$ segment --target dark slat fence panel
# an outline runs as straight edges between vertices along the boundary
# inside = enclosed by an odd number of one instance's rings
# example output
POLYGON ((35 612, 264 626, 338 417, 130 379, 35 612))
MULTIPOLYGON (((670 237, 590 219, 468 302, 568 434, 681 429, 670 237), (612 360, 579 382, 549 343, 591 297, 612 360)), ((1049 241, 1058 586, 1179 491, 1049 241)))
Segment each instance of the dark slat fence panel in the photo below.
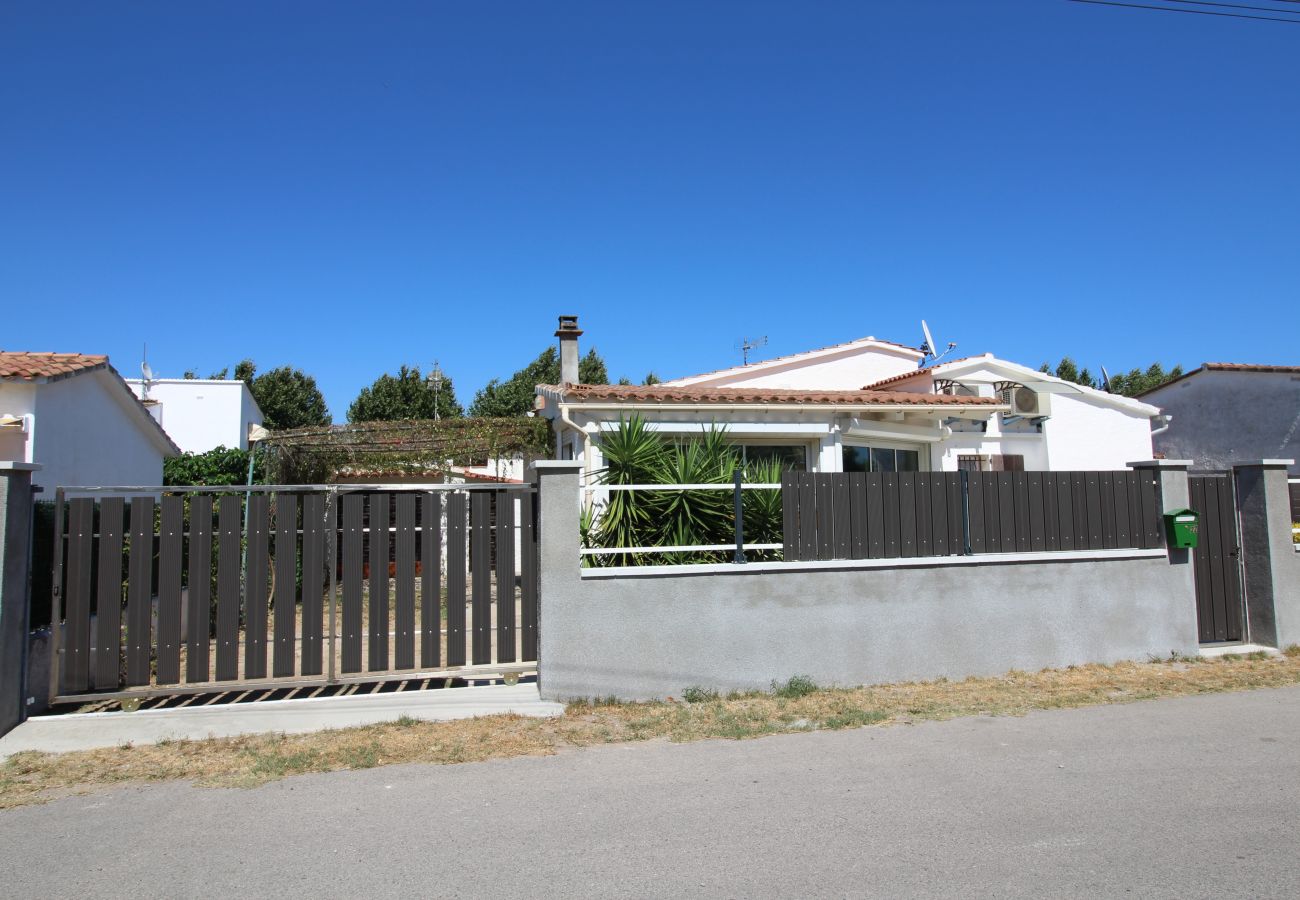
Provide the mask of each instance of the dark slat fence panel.
POLYGON ((234 680, 238 678, 238 632, 240 617, 241 524, 241 498, 233 496, 221 497, 218 504, 218 537, 216 641, 216 681, 234 680))
POLYGON ((965 553, 965 528, 969 527, 972 554, 1161 547, 1161 523, 1156 483, 1148 472, 972 472, 965 475, 965 521, 963 517, 963 473, 788 473, 783 479, 784 544, 788 560, 869 558, 880 559, 940 556, 965 553))
POLYGON ((523 661, 535 661, 538 657, 537 619, 538 615, 538 550, 535 524, 534 499, 531 494, 523 494, 520 499, 520 519, 521 531, 520 538, 521 570, 520 615, 522 632, 520 646, 523 661))
POLYGON ((439 494, 428 492, 421 497, 421 556, 423 569, 421 577, 421 665, 428 668, 441 666, 441 634, 442 622, 441 603, 442 569, 442 498, 439 494))
POLYGON ((325 603, 324 594, 326 579, 326 498, 321 493, 305 494, 302 500, 302 588, 300 625, 301 633, 301 674, 305 676, 320 675, 322 671, 322 630, 325 603))
POLYGON ((251 494, 247 501, 245 593, 245 619, 244 642, 245 653, 244 678, 265 678, 267 673, 267 644, 269 592, 269 498, 264 494, 251 494))
POLYGON ((1293 522, 1300 522, 1300 481, 1292 481, 1288 484, 1291 514, 1293 522))
POLYGON ((350 494, 342 498, 342 627, 340 657, 340 667, 343 673, 356 673, 362 670, 362 619, 364 552, 364 526, 365 496, 350 494))
MULTIPOLYGON (((94 525, 95 501, 90 498, 76 498, 68 502, 67 551, 64 584, 65 614, 63 629, 62 691, 80 691, 88 689, 90 684, 89 666, 91 590, 94 556, 94 525)), ((56 609, 53 619, 57 623, 58 617, 56 609)))
POLYGON ((471 527, 472 607, 472 663, 476 665, 492 662, 491 642, 492 638, 491 616, 492 611, 491 556, 492 533, 491 528, 491 495, 482 491, 471 494, 471 527))
POLYGON ((128 568, 126 653, 126 676, 124 683, 128 686, 149 685, 152 650, 152 569, 154 542, 154 500, 149 497, 133 497, 130 506, 130 546, 128 568))
POLYGON ((123 546, 125 503, 122 497, 106 497, 100 503, 100 535, 98 547, 98 576, 94 641, 94 688, 102 690, 120 687, 121 671, 121 632, 123 589, 123 546))
POLYGON ((781 476, 782 496, 783 544, 783 559, 787 561, 795 561, 799 560, 798 549, 798 520, 797 515, 798 503, 795 473, 784 471, 781 476))
POLYGON ((416 667, 415 648, 415 620, 416 536, 416 519, 417 497, 412 494, 398 494, 395 500, 396 514, 395 549, 394 630, 394 668, 399 669, 411 669, 416 667))
POLYGON ((184 497, 166 494, 160 501, 159 572, 156 656, 156 684, 174 684, 180 681, 182 583, 184 536, 184 497))
POLYGON ((516 648, 515 552, 516 548, 515 513, 515 500, 511 494, 504 493, 497 496, 496 539, 496 662, 514 662, 517 656, 516 648))
POLYGON ((367 560, 369 567, 369 613, 368 620, 369 646, 368 671, 384 671, 389 667, 390 539, 390 507, 388 494, 377 493, 369 495, 368 541, 367 560))
MULTIPOLYGON (((296 595, 297 569, 299 562, 298 539, 298 497, 293 494, 279 494, 275 501, 275 539, 273 608, 274 634, 272 671, 275 678, 295 675, 297 646, 296 637, 296 595)), ((303 574, 306 578, 306 564, 303 560, 303 574)))
POLYGON ((447 644, 446 665, 451 666, 463 666, 466 660, 466 645, 465 638, 467 585, 466 581, 467 563, 467 506, 465 493, 453 493, 447 498, 448 516, 447 539, 448 544, 446 577, 447 583, 447 644))
POLYGON ((199 494, 190 498, 188 547, 187 552, 188 582, 186 637, 186 682, 207 682, 210 678, 210 645, 212 617, 211 594, 212 589, 213 529, 213 506, 211 496, 199 494))

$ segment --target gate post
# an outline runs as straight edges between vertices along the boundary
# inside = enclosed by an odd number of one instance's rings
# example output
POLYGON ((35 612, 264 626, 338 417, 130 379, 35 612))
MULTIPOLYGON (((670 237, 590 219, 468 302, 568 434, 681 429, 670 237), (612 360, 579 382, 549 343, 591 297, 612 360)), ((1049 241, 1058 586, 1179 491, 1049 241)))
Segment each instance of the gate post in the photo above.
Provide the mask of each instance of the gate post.
POLYGON ((1280 648, 1300 642, 1300 555, 1293 547, 1291 536, 1292 525, 1287 476, 1292 460, 1267 459, 1235 465, 1233 470, 1239 510, 1247 623, 1247 638, 1253 642, 1280 648))
POLYGON ((37 464, 5 461, 0 463, 0 735, 5 734, 26 718, 26 655, 29 603, 29 571, 32 540, 32 472, 40 468, 37 464))
POLYGON ((581 589, 580 522, 580 475, 584 464, 576 461, 539 460, 532 464, 537 490, 538 525, 537 530, 539 570, 538 575, 538 679, 540 692, 546 697, 546 674, 548 669, 563 663, 564 649, 551 649, 556 635, 546 627, 549 613, 553 614, 559 604, 575 601, 581 589))

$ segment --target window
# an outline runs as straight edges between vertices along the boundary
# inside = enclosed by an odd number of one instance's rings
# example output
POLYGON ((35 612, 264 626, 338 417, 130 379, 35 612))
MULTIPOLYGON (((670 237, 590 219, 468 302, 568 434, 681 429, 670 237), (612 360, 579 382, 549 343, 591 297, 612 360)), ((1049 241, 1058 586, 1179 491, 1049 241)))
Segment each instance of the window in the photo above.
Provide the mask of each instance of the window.
POLYGON ((884 447, 851 446, 845 445, 843 449, 843 472, 913 472, 919 470, 919 451, 884 447))
POLYGON ((738 446, 745 464, 758 463, 765 463, 775 460, 780 462, 784 471, 807 471, 807 451, 805 445, 746 444, 738 446))
POLYGON ((1001 455, 959 455, 958 460, 958 471, 1024 471, 1024 456, 1020 454, 1003 454, 1001 455))

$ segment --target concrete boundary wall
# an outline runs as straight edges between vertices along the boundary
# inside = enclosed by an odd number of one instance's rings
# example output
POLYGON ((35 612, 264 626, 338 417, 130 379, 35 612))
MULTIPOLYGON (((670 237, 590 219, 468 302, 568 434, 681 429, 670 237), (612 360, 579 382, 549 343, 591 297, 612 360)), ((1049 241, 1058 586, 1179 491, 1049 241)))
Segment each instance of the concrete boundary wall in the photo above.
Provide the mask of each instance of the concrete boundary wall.
MULTIPOLYGON (((953 678, 1092 662, 1107 662, 1198 651, 1193 571, 1186 552, 1108 551, 1092 554, 1014 554, 1005 559, 993 557, 806 565, 763 564, 630 570, 619 574, 578 568, 578 467, 570 462, 538 463, 541 546, 540 674, 542 695, 550 700, 613 695, 629 700, 679 695, 692 684, 724 690, 768 688, 772 681, 803 673, 824 684, 850 685, 942 677, 953 678)), ((1185 470, 1163 466, 1162 479, 1186 481, 1185 470)))

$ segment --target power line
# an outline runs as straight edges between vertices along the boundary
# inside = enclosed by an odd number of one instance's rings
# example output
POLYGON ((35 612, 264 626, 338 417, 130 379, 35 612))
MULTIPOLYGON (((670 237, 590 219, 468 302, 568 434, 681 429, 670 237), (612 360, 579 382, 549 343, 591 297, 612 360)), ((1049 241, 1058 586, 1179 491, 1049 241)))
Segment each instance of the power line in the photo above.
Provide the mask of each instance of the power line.
MULTIPOLYGON (((1235 3, 1215 2, 1211 0, 1165 0, 1165 2, 1204 6, 1250 10, 1278 13, 1286 15, 1300 15, 1300 11, 1293 12, 1272 7, 1247 5, 1235 3)), ((1276 3, 1282 0, 1275 0, 1276 3)))
MULTIPOLYGON (((1300 24, 1300 19, 1294 18, 1272 17, 1202 10, 1185 9, 1167 6, 1159 6, 1133 3, 1119 2, 1115 0, 1067 0, 1072 2, 1119 7, 1211 16, 1281 22, 1300 24)), ((1273 10, 1280 13, 1282 10, 1273 10)))

